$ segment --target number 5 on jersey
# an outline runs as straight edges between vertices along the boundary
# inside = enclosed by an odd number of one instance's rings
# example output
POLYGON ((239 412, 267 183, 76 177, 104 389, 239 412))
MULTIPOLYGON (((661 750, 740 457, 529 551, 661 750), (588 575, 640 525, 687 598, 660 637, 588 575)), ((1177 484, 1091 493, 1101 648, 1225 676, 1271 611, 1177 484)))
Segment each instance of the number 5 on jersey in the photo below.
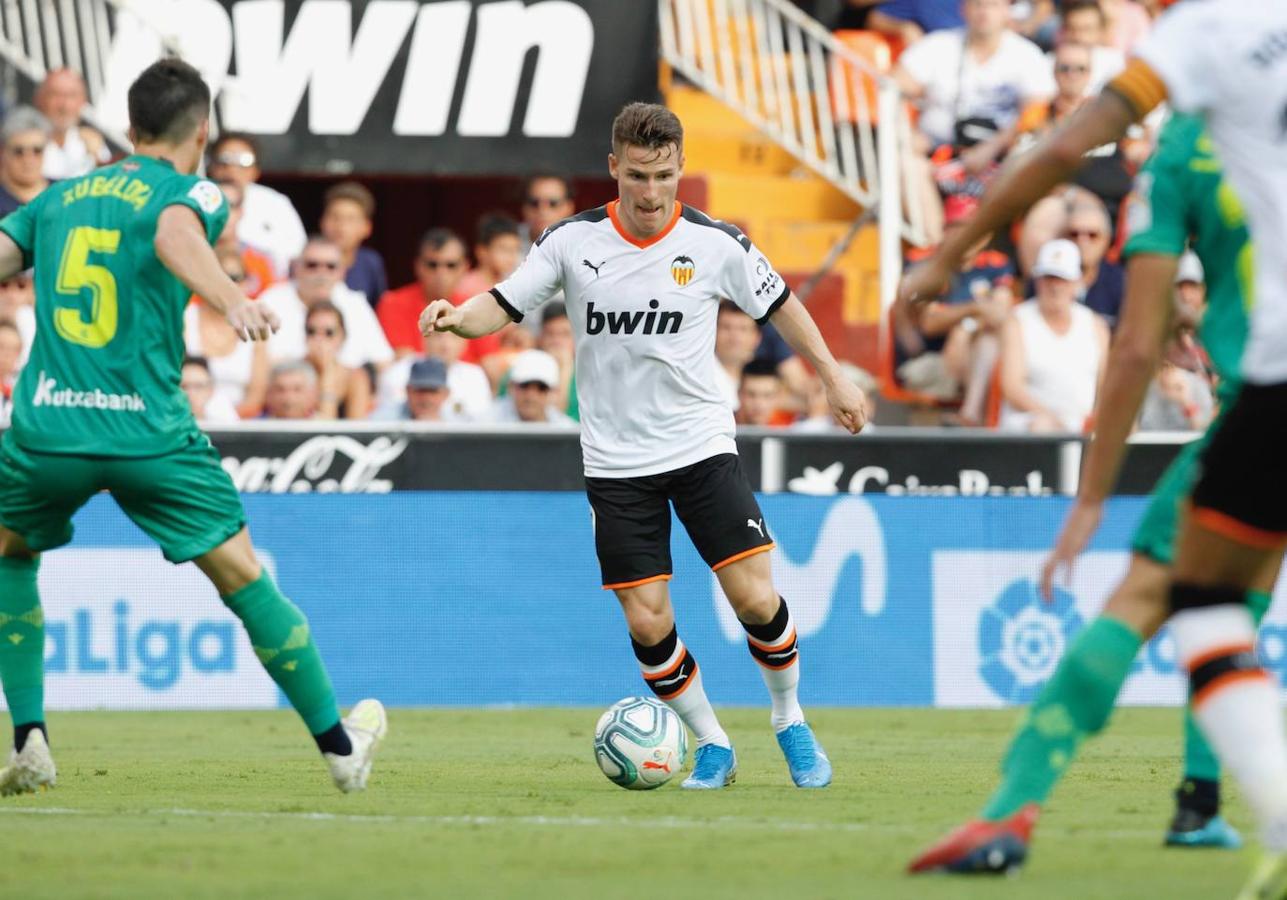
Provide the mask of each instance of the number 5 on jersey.
POLYGON ((91 292, 91 304, 88 320, 82 305, 60 306, 54 310, 54 323, 57 333, 67 341, 93 349, 105 347, 116 335, 118 320, 118 297, 116 279, 106 267, 88 263, 89 253, 115 254, 119 248, 121 231, 77 226, 68 234, 58 271, 56 292, 79 299, 86 288, 91 292))

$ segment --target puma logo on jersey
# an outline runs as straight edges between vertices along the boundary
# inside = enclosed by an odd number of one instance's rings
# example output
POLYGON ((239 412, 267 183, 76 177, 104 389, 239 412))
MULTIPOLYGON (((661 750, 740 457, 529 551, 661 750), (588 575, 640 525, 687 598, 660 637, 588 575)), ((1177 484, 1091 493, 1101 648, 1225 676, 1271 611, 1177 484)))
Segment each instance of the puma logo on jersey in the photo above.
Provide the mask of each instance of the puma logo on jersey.
POLYGON ((653 299, 648 302, 649 311, 637 310, 604 312, 596 309, 593 301, 588 302, 586 310, 586 330, 588 335, 597 335, 605 331, 610 334, 677 334, 683 319, 683 314, 676 311, 657 312, 660 305, 658 300, 653 299))
POLYGON ((746 525, 750 528, 754 528, 760 535, 762 539, 764 537, 763 524, 763 520, 757 521, 748 517, 746 525))
POLYGON ((602 261, 597 265, 593 264, 587 259, 583 259, 582 264, 594 272, 596 279, 599 277, 600 271, 599 271, 606 263, 606 259, 602 261))

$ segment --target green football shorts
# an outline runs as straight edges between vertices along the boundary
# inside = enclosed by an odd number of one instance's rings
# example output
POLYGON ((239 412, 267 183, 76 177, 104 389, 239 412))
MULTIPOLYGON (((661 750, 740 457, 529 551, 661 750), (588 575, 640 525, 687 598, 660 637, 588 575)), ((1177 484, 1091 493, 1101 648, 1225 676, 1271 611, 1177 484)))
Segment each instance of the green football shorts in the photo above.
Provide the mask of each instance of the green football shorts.
POLYGON ((1151 495, 1151 500, 1132 538, 1133 551, 1168 567, 1173 563, 1180 511, 1187 500, 1197 478, 1201 455, 1209 441, 1210 429, 1201 436, 1185 445, 1159 480, 1151 495))
POLYGON ((229 475, 221 468, 219 455, 204 434, 196 433, 187 446, 166 455, 143 458, 93 457, 36 453, 21 449, 7 432, 0 441, 0 524, 21 536, 32 551, 41 552, 65 545, 73 539, 72 516, 98 491, 109 491, 124 513, 159 545, 166 559, 174 563, 190 561, 220 546, 246 526, 245 512, 229 475))

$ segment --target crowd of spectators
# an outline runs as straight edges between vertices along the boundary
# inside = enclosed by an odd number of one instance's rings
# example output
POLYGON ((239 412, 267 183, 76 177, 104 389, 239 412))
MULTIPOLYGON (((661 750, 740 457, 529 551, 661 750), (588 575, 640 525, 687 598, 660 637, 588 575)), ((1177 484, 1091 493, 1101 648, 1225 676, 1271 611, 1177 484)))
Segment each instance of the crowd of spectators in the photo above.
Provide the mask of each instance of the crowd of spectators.
MULTIPOLYGON (((1164 111, 1132 130, 1125 140, 1095 149, 1075 178, 1038 202, 1023 220, 979 245, 944 296, 891 323, 890 366, 899 389, 945 424, 992 425, 1010 431, 1083 431, 1090 428, 1110 335, 1117 322, 1125 288, 1125 270, 1119 259, 1124 208, 1137 170, 1151 152, 1164 111)), ((1129 0, 843 0, 832 23, 841 28, 861 27, 885 35, 898 57, 892 73, 913 109, 917 145, 910 160, 913 173, 926 170, 930 229, 952 229, 973 214, 978 199, 1006 157, 1024 152, 1122 70, 1133 46, 1147 34, 1161 4, 1129 0)), ((1141 429, 1203 428, 1213 413, 1214 385, 1192 335, 1201 277, 1188 262, 1176 290, 1177 308, 1188 304, 1166 364, 1158 373, 1140 421, 1141 429)))
MULTIPOLYGON (((319 220, 305 224, 290 197, 262 184, 259 152, 253 137, 225 132, 210 147, 206 171, 225 193, 230 219, 215 248, 222 267, 248 296, 274 309, 282 326, 267 344, 242 343, 223 319, 194 296, 184 316, 186 352, 182 384, 198 417, 211 426, 257 418, 575 425, 578 417, 573 326, 561 301, 490 336, 469 341, 450 334, 420 335, 417 319, 427 302, 442 297, 459 303, 509 277, 545 229, 577 211, 577 199, 569 180, 551 173, 528 178, 513 208, 483 215, 467 236, 445 227, 429 227, 418 242, 411 283, 390 286, 384 261, 375 249, 376 199, 362 183, 342 180, 325 191, 319 220)), ((1088 426, 1124 287, 1119 220, 1135 172, 1151 148, 1156 119, 1122 142, 1098 149, 1075 180, 1038 203, 1024 221, 978 246, 946 294, 891 326, 892 369, 900 388, 939 411, 945 424, 994 425, 1014 431, 1080 431, 1088 426)), ((815 14, 829 5, 834 25, 879 31, 899 54, 892 74, 916 111, 917 153, 932 185, 933 228, 952 229, 974 213, 981 192, 1006 156, 1022 152, 1118 72, 1157 11, 1140 0, 814 0, 815 14)), ((713 367, 721 391, 740 424, 810 431, 834 429, 820 383, 771 326, 763 327, 727 300, 719 308, 713 367)), ((70 70, 56 70, 37 89, 34 106, 10 109, 0 128, 0 216, 24 204, 54 180, 79 176, 112 156, 103 137, 83 123, 85 84, 70 70)), ((1202 274, 1196 258, 1185 258, 1175 292, 1182 328, 1149 394, 1140 425, 1149 429, 1202 428, 1214 413, 1212 385, 1192 328, 1202 311, 1202 274)), ((35 330, 31 279, 27 272, 0 285, 0 425, 35 330)), ((861 368, 845 366, 875 409, 877 382, 861 368)))

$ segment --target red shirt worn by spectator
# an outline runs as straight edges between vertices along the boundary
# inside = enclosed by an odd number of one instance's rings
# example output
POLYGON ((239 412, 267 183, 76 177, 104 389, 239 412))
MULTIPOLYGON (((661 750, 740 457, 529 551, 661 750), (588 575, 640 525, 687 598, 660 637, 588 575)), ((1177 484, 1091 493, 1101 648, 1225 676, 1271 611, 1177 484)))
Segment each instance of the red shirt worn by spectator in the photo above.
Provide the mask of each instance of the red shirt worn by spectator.
MULTIPOLYGON (((380 299, 376 309, 377 317, 394 351, 399 354, 409 352, 416 355, 423 354, 424 344, 419 328, 419 316, 432 298, 427 298, 420 284, 415 282, 390 291, 380 299)), ((460 358, 462 361, 476 363, 484 357, 500 349, 500 337, 494 333, 469 341, 460 358)), ((474 295, 458 292, 447 298, 455 305, 459 305, 474 295)))

